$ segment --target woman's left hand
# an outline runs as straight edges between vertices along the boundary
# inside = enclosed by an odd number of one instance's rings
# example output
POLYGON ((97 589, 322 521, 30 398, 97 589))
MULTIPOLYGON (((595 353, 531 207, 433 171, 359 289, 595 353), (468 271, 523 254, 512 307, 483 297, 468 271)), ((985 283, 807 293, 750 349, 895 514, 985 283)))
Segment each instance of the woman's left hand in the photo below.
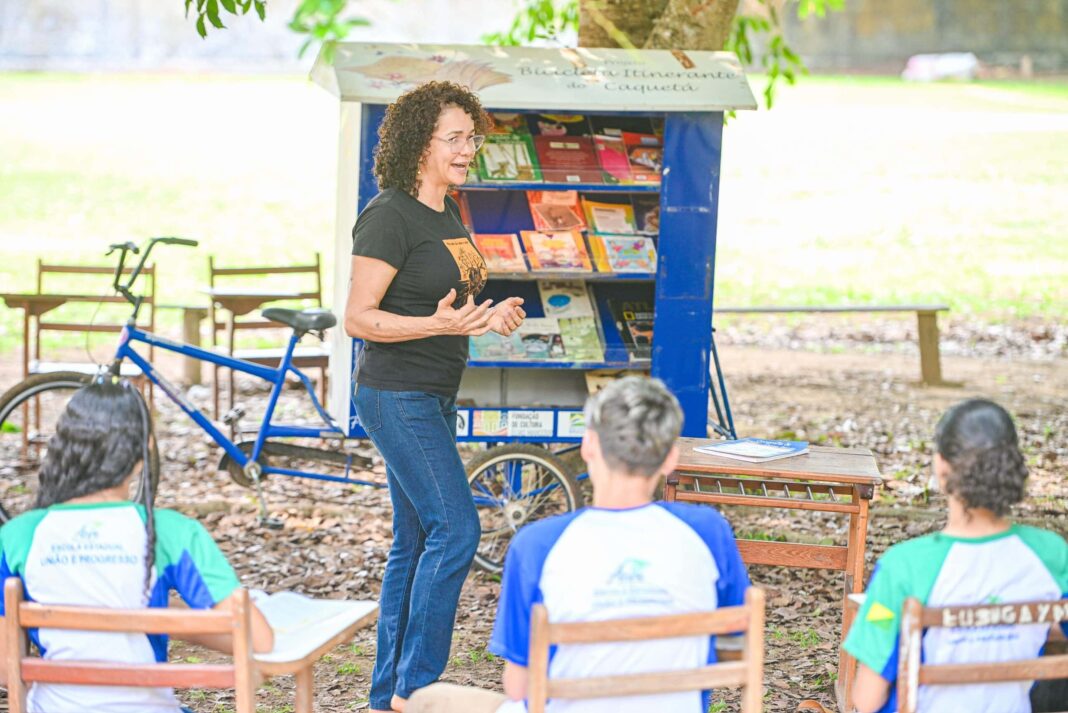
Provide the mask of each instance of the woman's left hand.
POLYGON ((490 330, 503 336, 509 336, 521 325, 527 315, 521 306, 525 300, 517 297, 512 297, 504 300, 491 309, 489 320, 490 330))

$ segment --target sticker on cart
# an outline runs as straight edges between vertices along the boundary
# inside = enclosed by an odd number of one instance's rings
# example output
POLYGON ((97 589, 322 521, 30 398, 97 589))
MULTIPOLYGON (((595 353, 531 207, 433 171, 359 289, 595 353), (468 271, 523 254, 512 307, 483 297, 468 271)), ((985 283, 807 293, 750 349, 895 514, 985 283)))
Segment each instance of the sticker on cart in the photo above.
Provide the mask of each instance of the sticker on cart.
POLYGON ((557 435, 560 437, 582 437, 585 430, 585 420, 583 411, 575 412, 559 412, 557 415, 557 435))
POLYGON ((473 412, 472 423, 472 434, 475 436, 505 436, 509 435, 507 418, 504 412, 493 410, 477 410, 473 412))
POLYGON ((553 436, 553 411, 508 411, 508 435, 514 437, 544 437, 548 438, 553 436))
POLYGON ((458 410, 456 418, 456 429, 457 437, 466 437, 470 435, 469 431, 470 421, 470 411, 466 410, 458 410))

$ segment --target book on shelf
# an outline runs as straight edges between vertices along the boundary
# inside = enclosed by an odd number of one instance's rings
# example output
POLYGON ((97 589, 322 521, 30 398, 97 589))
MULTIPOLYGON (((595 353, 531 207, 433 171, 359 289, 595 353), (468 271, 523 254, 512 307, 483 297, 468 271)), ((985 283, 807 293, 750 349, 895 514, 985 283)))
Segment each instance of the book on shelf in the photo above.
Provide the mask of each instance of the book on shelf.
POLYGON ((586 217, 589 230, 595 233, 610 234, 631 234, 636 232, 636 226, 633 206, 629 203, 598 201, 582 196, 582 204, 586 217))
POLYGON ((558 281, 538 280, 538 288, 542 305, 546 317, 564 318, 589 317, 594 317, 596 313, 585 282, 581 280, 564 280, 558 281))
POLYGON ((559 329, 561 334, 565 355, 568 361, 581 362, 602 362, 604 358, 604 347, 597 329, 597 320, 593 315, 576 317, 562 317, 558 319, 559 329))
POLYGON ((574 190, 554 191, 545 191, 535 190, 526 192, 535 230, 544 231, 575 230, 584 230, 586 226, 582 211, 578 192, 574 190))
POLYGON ((657 135, 632 132, 624 132, 623 137, 627 150, 628 159, 631 171, 631 178, 633 182, 651 184, 660 182, 660 173, 662 168, 663 154, 662 140, 657 135))
POLYGON ((596 271, 602 273, 611 273, 612 269, 607 256, 607 251, 602 236, 590 232, 587 236, 590 257, 596 271))
POLYGON ((585 115, 577 114, 534 113, 526 116, 529 133, 536 135, 559 137, 567 136, 580 137, 587 137, 591 134, 589 121, 585 115))
POLYGON ((470 234, 474 232, 472 218, 469 204, 465 193, 454 188, 449 191, 449 196, 456 202, 459 209, 461 222, 470 234))
POLYGON ((610 299, 608 303, 618 331, 631 360, 641 360, 650 359, 653 338, 654 310, 652 303, 644 300, 628 300, 610 299))
POLYGON ((720 442, 704 446, 695 446, 694 450, 701 453, 754 463, 761 463, 801 455, 807 453, 809 444, 804 441, 763 439, 755 438, 745 438, 720 442))
POLYGON ((647 377, 651 374, 648 370, 632 369, 600 369, 598 370, 589 370, 584 374, 588 392, 590 395, 596 393, 614 381, 629 376, 642 376, 647 377))
POLYGON ((535 135, 533 139, 537 157, 544 180, 548 182, 571 184, 578 183, 604 183, 604 175, 600 168, 592 139, 585 136, 571 136, 535 135))
POLYGON ((523 345, 519 335, 515 333, 506 337, 491 331, 483 335, 471 337, 469 341, 469 358, 474 361, 512 361, 525 358, 523 345))
POLYGON ((519 337, 524 359, 545 361, 560 360, 566 356, 558 319, 552 318, 527 318, 513 334, 519 337))
POLYGON ((655 235, 659 234, 660 199, 659 195, 651 194, 633 194, 631 200, 634 211, 637 232, 648 235, 655 235))
POLYGON ((527 272, 528 269, 517 234, 496 234, 474 233, 472 237, 479 251, 482 255, 490 272, 527 272))
POLYGON ((523 245, 532 270, 591 272, 592 267, 581 231, 521 231, 523 245))
POLYGON ((535 149, 531 137, 527 134, 500 133, 487 135, 484 145, 477 155, 478 178, 487 181, 503 181, 542 182, 542 173, 538 165, 535 149))
POLYGON ((646 236, 624 235, 604 235, 599 237, 604 247, 607 261, 612 271, 618 273, 656 273, 657 257, 656 248, 652 238, 646 236))
POLYGON ((604 182, 614 184, 627 183, 631 182, 630 166, 626 146, 621 137, 598 134, 593 137, 596 155, 600 166, 604 174, 604 182))
POLYGON ((530 135, 530 130, 527 121, 526 115, 521 113, 501 112, 488 112, 489 124, 487 131, 487 135, 496 134, 507 134, 530 135))

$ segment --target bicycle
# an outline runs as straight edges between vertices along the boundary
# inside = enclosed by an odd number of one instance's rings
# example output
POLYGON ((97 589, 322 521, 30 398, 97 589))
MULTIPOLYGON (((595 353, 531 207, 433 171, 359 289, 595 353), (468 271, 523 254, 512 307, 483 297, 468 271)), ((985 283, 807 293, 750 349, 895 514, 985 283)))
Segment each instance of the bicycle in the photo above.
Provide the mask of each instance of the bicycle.
MULTIPOLYGON (((281 523, 269 518, 262 487, 263 477, 274 475, 382 488, 385 483, 352 476, 353 469, 371 469, 373 460, 346 450, 347 445, 367 438, 357 423, 346 434, 318 400, 310 379, 291 363, 294 346, 309 332, 323 337, 325 330, 336 326, 336 317, 326 309, 262 309, 262 317, 293 329, 278 368, 271 368, 184 343, 176 342, 141 329, 135 324, 142 298, 131 291, 153 248, 158 244, 196 247, 197 241, 173 237, 150 238, 143 251, 131 242, 111 245, 106 255, 120 252, 112 287, 134 307, 119 337, 114 357, 105 370, 116 376, 127 359, 224 450, 219 465, 236 483, 256 490, 262 524, 276 529, 281 523), (224 419, 235 435, 230 439, 132 346, 144 344, 257 377, 271 385, 266 411, 254 439, 235 441, 239 430, 235 424, 244 413, 238 408, 224 419), (310 427, 276 424, 272 421, 282 388, 291 373, 300 381, 321 422, 310 427), (270 457, 295 459, 342 466, 343 476, 272 465, 270 457), (331 442, 329 449, 299 445, 280 440, 299 438, 331 442), (128 254, 142 256, 123 284, 122 273, 128 254)), ((583 500, 572 468, 547 449, 521 443, 492 446, 472 457, 466 467, 484 533, 475 562, 489 572, 500 572, 509 542, 520 526, 535 519, 580 508, 583 500)), ((92 380, 93 376, 75 371, 32 375, 0 396, 0 439, 22 440, 42 455, 59 416, 73 392, 92 380)), ((32 493, 27 484, 16 482, 1 495, 0 523, 28 508, 32 493)), ((152 441, 150 474, 154 483, 159 480, 159 446, 152 441)))

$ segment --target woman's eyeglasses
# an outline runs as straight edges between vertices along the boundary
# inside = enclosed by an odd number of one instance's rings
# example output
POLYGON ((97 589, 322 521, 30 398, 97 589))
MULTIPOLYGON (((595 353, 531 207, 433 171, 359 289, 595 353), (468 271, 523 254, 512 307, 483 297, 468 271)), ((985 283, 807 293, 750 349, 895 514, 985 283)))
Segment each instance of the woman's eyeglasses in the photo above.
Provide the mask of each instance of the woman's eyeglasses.
POLYGON ((444 138, 433 136, 431 137, 445 143, 453 154, 459 154, 463 147, 469 144, 474 152, 478 152, 483 145, 486 137, 482 135, 473 135, 465 139, 458 135, 448 138, 444 138))

